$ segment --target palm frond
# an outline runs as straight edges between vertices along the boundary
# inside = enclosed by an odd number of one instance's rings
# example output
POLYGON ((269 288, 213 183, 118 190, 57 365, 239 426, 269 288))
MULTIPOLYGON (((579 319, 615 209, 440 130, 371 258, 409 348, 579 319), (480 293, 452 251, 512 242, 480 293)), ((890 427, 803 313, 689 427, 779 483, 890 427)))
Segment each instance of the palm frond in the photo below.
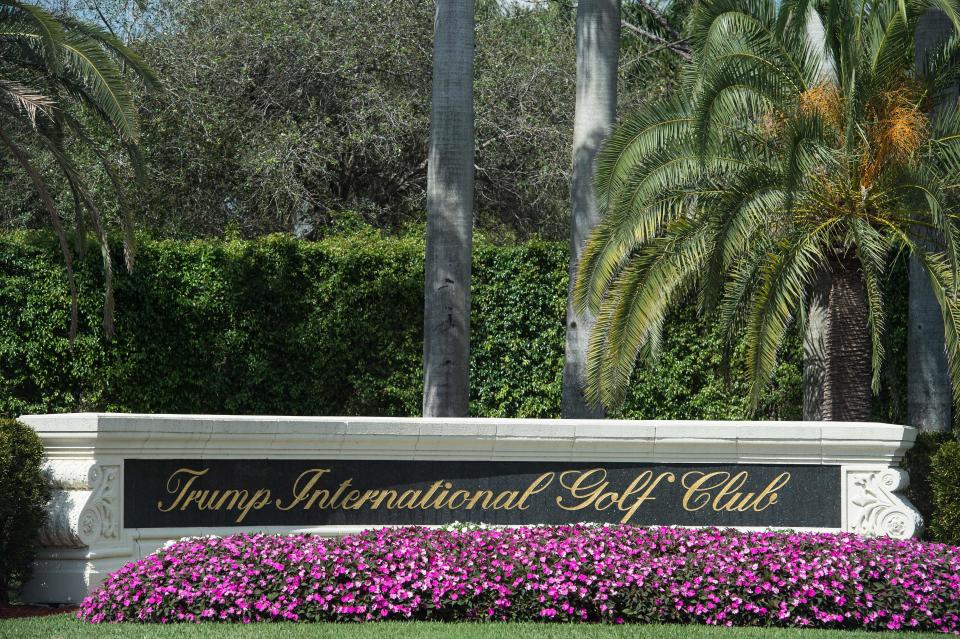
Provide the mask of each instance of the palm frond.
MULTIPOLYGON (((906 194, 905 196, 916 202, 915 207, 926 214, 931 226, 936 232, 935 239, 943 243, 945 259, 950 266, 955 277, 960 268, 960 232, 949 212, 950 208, 946 194, 942 190, 941 185, 929 171, 916 168, 902 173, 896 183, 895 189, 906 194)), ((934 239, 928 232, 924 232, 920 243, 928 243, 934 239)))
MULTIPOLYGON (((11 13, 15 12, 29 20, 32 29, 23 31, 21 35, 35 35, 47 67, 54 73, 58 73, 61 67, 60 48, 65 40, 65 34, 60 22, 51 13, 36 5, 15 0, 0 0, 0 8, 6 9, 11 13)), ((17 28, 15 27, 6 35, 15 35, 17 28)), ((12 20, 6 19, 1 22, 11 24, 12 20)))
POLYGON ((132 96, 113 60, 93 41, 82 35, 70 32, 61 46, 64 56, 64 67, 68 70, 86 86, 93 101, 106 116, 124 140, 136 141, 139 135, 139 122, 132 96))
POLYGON ((950 264, 944 259, 942 254, 926 252, 921 246, 913 245, 912 255, 917 256, 928 276, 935 296, 941 309, 944 325, 948 365, 950 372, 954 403, 960 403, 960 304, 956 296, 957 282, 950 264))
POLYGON ((105 281, 103 327, 107 339, 113 336, 113 271, 105 219, 68 152, 71 140, 77 140, 96 156, 118 195, 121 205, 120 225, 123 232, 125 261, 128 269, 132 269, 135 252, 132 209, 121 175, 108 155, 85 129, 88 121, 115 134, 130 161, 136 180, 144 180, 146 175, 143 158, 138 147, 139 123, 129 80, 139 77, 147 88, 156 88, 157 78, 135 51, 108 32, 70 16, 56 15, 39 6, 18 0, 0 0, 0 40, 4 78, 0 79, 0 109, 13 116, 5 119, 16 132, 5 134, 4 146, 10 149, 31 176, 60 240, 70 279, 71 294, 74 299, 71 338, 76 332, 76 290, 72 268, 72 256, 66 243, 62 221, 43 179, 32 167, 24 149, 47 151, 65 179, 76 208, 78 252, 83 250, 85 220, 89 220, 100 247, 105 281), (36 143, 20 147, 13 141, 21 135, 36 143), (42 112, 50 117, 37 119, 42 112))
POLYGON ((655 103, 630 115, 611 133, 598 154, 595 167, 595 189, 599 203, 604 208, 611 199, 611 195, 620 190, 630 174, 651 155, 661 149, 690 137, 694 121, 686 104, 678 98, 655 103))
POLYGON ((781 176, 775 167, 757 166, 741 172, 704 215, 710 233, 707 245, 701 299, 704 310, 711 311, 720 300, 724 281, 727 276, 728 268, 748 250, 750 241, 758 229, 765 226, 784 208, 781 176))
POLYGON ((883 279, 886 268, 886 259, 890 242, 876 229, 860 218, 853 218, 850 223, 857 255, 862 270, 867 297, 868 311, 868 326, 871 336, 871 346, 872 389, 874 393, 880 393, 881 372, 885 351, 884 344, 885 320, 883 298, 883 279))
POLYGON ((793 237, 784 240, 770 255, 758 274, 759 282, 747 326, 748 340, 748 363, 750 374, 750 406, 755 409, 759 404, 763 390, 771 378, 784 337, 798 310, 802 307, 806 292, 820 268, 826 268, 827 260, 825 250, 829 244, 830 233, 833 225, 828 225, 807 233, 798 233, 793 237))
POLYGON ((49 116, 56 103, 50 98, 36 90, 10 80, 0 79, 0 95, 5 96, 8 102, 21 110, 26 116, 32 127, 36 127, 37 114, 41 114, 49 116))
POLYGON ((111 52, 133 70, 143 81, 148 88, 159 88, 160 82, 153 70, 146 64, 140 55, 112 34, 97 26, 68 16, 64 16, 59 19, 71 32, 81 34, 91 41, 98 43, 111 52))
POLYGON ((622 402, 639 353, 645 348, 655 357, 664 320, 671 303, 691 286, 698 274, 703 252, 705 235, 702 228, 685 220, 677 220, 666 235, 654 241, 626 267, 614 283, 600 310, 587 353, 585 396, 591 403, 614 406, 622 402))
POLYGON ((895 12, 887 24, 880 41, 873 52, 871 63, 871 70, 876 83, 875 90, 881 90, 891 83, 902 72, 905 60, 913 59, 915 41, 913 29, 916 25, 910 25, 901 12, 895 12))

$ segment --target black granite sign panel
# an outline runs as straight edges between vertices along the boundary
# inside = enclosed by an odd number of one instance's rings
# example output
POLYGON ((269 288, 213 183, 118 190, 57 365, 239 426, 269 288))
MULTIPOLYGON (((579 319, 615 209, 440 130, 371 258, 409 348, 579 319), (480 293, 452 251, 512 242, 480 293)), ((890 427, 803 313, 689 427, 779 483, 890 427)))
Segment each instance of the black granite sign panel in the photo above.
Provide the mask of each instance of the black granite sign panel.
POLYGON ((445 524, 456 521, 498 524, 553 524, 583 522, 711 526, 841 527, 841 479, 839 466, 798 465, 650 464, 583 462, 409 460, 145 459, 127 459, 124 463, 124 526, 128 528, 179 527, 445 524))

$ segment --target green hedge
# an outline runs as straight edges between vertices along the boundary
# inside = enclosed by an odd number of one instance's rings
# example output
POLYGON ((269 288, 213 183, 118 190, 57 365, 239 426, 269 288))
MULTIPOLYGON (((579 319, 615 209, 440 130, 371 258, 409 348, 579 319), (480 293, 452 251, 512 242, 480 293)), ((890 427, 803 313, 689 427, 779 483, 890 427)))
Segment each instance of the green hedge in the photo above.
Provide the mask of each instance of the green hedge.
POLYGON ((931 467, 932 459, 943 445, 955 439, 952 433, 919 433, 914 444, 906 454, 901 465, 909 474, 910 482, 905 492, 906 496, 922 515, 925 523, 924 537, 930 538, 930 523, 935 511, 935 507, 931 479, 931 467))
POLYGON ((930 481, 933 505, 933 512, 930 521, 930 532, 933 539, 953 545, 960 545, 960 441, 950 441, 943 444, 931 459, 930 481))
MULTIPOLYGON (((68 299, 62 262, 55 242, 48 235, 17 233, 0 236, 0 414, 95 410, 158 412, 344 415, 417 415, 421 404, 423 240, 418 236, 387 237, 365 230, 308 243, 275 235, 251 241, 141 241, 135 273, 120 273, 116 279, 117 340, 104 343, 99 326, 102 298, 99 258, 94 250, 78 263, 82 331, 72 349, 66 339, 68 299)), ((536 241, 503 248, 478 238, 475 251, 472 322, 471 413, 478 416, 557 417, 560 407, 567 253, 564 244, 536 241)), ((720 334, 691 307, 679 310, 668 331, 664 353, 655 367, 638 370, 633 391, 619 415, 640 418, 744 418, 746 389, 734 365, 732 378, 724 375, 720 334)), ((796 338, 761 411, 769 418, 799 417, 800 387, 796 338)))
POLYGON ((925 525, 923 532, 923 539, 960 545, 960 443, 955 432, 939 433, 919 433, 916 441, 905 457, 901 465, 909 473, 910 483, 904 493, 922 515, 925 525))
POLYGON ((9 601, 9 592, 15 590, 29 574, 33 559, 39 530, 46 518, 45 506, 50 494, 47 481, 41 471, 43 445, 32 429, 14 420, 2 419, 0 423, 0 515, 0 604, 9 601))

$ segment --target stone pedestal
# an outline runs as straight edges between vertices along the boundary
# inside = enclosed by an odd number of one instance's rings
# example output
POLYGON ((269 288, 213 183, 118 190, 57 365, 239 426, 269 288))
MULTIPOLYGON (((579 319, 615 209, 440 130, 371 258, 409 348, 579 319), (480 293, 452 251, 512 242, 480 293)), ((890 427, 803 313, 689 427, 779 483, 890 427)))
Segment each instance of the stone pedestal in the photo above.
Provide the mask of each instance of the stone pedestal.
MULTIPOLYGON (((918 513, 899 492, 907 486, 907 474, 896 466, 917 435, 914 429, 897 425, 812 422, 704 422, 576 420, 434 419, 101 414, 26 415, 20 419, 35 429, 45 444, 48 471, 55 486, 48 525, 43 531, 36 569, 23 597, 32 602, 77 602, 101 582, 108 573, 155 550, 167 541, 179 537, 247 531, 308 532, 325 535, 342 535, 370 527, 363 525, 245 525, 135 528, 125 527, 124 500, 138 497, 124 494, 124 460, 160 459, 193 460, 233 459, 324 460, 445 460, 549 462, 562 469, 564 463, 687 465, 796 465, 824 467, 824 472, 839 472, 839 526, 812 530, 848 531, 864 535, 908 538, 917 535, 922 524, 918 513)), ((583 521, 598 521, 585 512, 583 521)))

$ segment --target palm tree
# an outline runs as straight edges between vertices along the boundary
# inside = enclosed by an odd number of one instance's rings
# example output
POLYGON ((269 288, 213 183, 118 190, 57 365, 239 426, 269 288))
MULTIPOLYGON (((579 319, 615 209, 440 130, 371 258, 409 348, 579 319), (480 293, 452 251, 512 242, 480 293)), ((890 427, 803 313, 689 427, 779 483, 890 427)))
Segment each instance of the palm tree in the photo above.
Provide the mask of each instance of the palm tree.
POLYGON ((786 335, 811 298, 825 299, 823 419, 864 420, 870 417, 871 390, 878 390, 884 351, 884 278, 896 253, 904 250, 917 257, 939 302, 953 381, 960 381, 960 305, 958 298, 957 176, 960 171, 960 113, 955 106, 943 109, 933 123, 928 116, 931 100, 958 76, 957 39, 941 45, 920 72, 914 71, 914 31, 921 14, 934 3, 958 22, 956 0, 865 2, 861 0, 827 0, 815 5, 804 0, 706 0, 695 9, 691 23, 692 55, 679 96, 649 106, 616 128, 599 156, 597 188, 603 218, 588 242, 575 287, 575 305, 598 313, 588 352, 587 399, 609 407, 621 402, 637 357, 656 356, 669 308, 685 295, 696 294, 704 312, 715 312, 731 341, 745 330, 752 406, 756 406, 772 373, 786 335), (827 56, 810 42, 807 18, 813 8, 822 22, 827 56))
POLYGON ((596 155, 614 124, 616 113, 620 23, 620 0, 579 0, 577 7, 576 40, 577 81, 573 142, 573 168, 571 192, 571 238, 569 267, 571 292, 568 296, 562 403, 562 417, 569 418, 602 417, 602 411, 586 402, 582 391, 585 374, 586 354, 593 318, 591 312, 577 313, 573 306, 572 290, 578 264, 588 236, 599 220, 599 212, 593 189, 593 172, 596 155))
MULTIPOLYGON (((924 431, 945 431, 951 428, 951 399, 943 331, 940 321, 940 309, 933 291, 917 258, 911 257, 909 265, 909 291, 907 345, 907 423, 924 431)), ((934 53, 954 31, 950 18, 941 10, 929 10, 918 21, 916 37, 916 67, 922 71, 928 52, 934 53)), ((957 100, 957 87, 953 86, 936 98, 939 103, 948 104, 957 100)))
MULTIPOLYGON (((123 69, 127 69, 149 86, 155 86, 155 77, 138 56, 118 39, 99 28, 67 16, 57 16, 36 5, 16 0, 0 0, 0 149, 5 148, 30 179, 57 235, 66 266, 71 299, 71 320, 69 335, 72 342, 78 330, 77 292, 73 270, 73 256, 67 240, 63 219, 37 160, 43 156, 53 160, 72 192, 79 237, 84 227, 84 217, 88 218, 100 245, 105 275, 104 330, 108 338, 113 334, 112 311, 112 269, 106 232, 106 221, 66 150, 69 139, 77 141, 97 156, 122 197, 121 178, 106 152, 93 141, 95 131, 108 130, 122 147, 139 175, 142 165, 136 144, 139 133, 138 120, 130 84, 123 69)), ((126 266, 132 269, 134 254, 132 223, 129 208, 125 206, 122 220, 126 266)))
POLYGON ((436 12, 432 88, 431 138, 428 165, 424 319, 424 381, 423 416, 466 416, 469 408, 469 374, 470 294, 472 245, 474 164, 473 64, 474 56, 474 0, 438 0, 436 12))

